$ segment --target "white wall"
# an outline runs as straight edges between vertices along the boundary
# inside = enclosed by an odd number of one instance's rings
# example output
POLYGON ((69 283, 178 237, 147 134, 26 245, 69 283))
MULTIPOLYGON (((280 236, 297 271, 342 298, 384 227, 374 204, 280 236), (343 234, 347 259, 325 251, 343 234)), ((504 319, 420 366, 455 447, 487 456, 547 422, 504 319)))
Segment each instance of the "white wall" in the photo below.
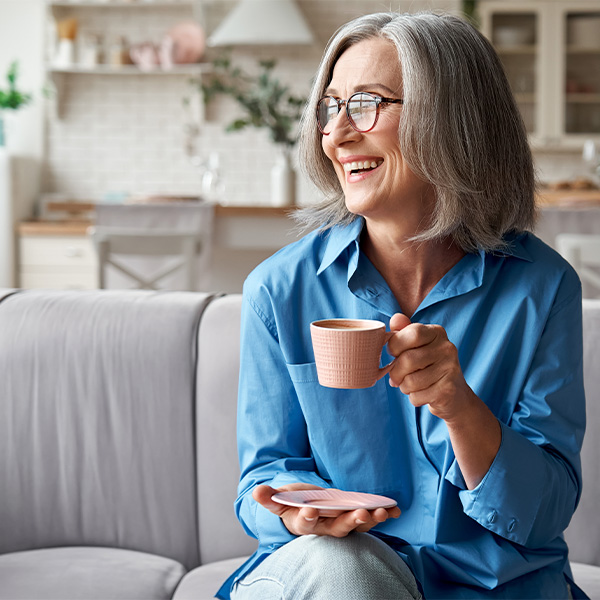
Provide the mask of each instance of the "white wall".
POLYGON ((16 251, 15 226, 17 222, 31 215, 39 195, 41 184, 41 167, 43 159, 43 104, 41 93, 43 87, 42 48, 43 11, 42 0, 0 0, 0 88, 7 89, 6 73, 13 60, 19 60, 20 72, 18 83, 19 89, 32 92, 35 96, 32 104, 17 111, 5 111, 3 118, 8 154, 2 158, 3 167, 0 176, 0 286, 13 287, 16 281, 14 270, 16 251))
POLYGON ((17 111, 9 121, 8 144, 12 157, 16 177, 13 181, 13 188, 15 195, 15 218, 20 219, 30 214, 39 192, 40 184, 40 172, 44 154, 43 139, 43 131, 44 103, 42 93, 44 85, 43 55, 44 5, 43 0, 0 0, 0 87, 6 88, 5 74, 13 60, 19 60, 20 73, 18 81, 19 88, 35 95, 32 104, 17 111))

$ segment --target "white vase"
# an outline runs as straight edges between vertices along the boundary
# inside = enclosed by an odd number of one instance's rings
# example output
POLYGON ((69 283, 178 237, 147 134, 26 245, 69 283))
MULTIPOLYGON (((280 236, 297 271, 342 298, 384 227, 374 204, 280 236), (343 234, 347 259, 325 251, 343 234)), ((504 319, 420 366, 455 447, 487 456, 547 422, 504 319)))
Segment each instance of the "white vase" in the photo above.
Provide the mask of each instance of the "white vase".
POLYGON ((296 173, 291 164, 290 154, 286 151, 281 151, 276 162, 272 168, 271 175, 271 206, 294 206, 296 199, 296 173))
POLYGON ((13 221, 14 217, 12 195, 11 168, 11 161, 9 152, 6 143, 4 121, 1 110, 0 113, 0 288, 5 287, 9 288, 14 286, 14 234, 13 229, 14 225, 13 221))

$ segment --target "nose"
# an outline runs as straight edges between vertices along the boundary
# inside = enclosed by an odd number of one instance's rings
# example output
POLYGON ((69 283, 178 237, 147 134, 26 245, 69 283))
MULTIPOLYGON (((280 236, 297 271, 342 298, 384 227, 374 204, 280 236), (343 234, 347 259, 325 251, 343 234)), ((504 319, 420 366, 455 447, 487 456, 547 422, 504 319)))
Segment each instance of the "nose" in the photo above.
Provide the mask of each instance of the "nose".
POLYGON ((332 144, 337 146, 347 142, 356 141, 360 139, 362 135, 361 133, 356 131, 351 125, 344 106, 333 120, 331 123, 331 130, 329 135, 324 137, 332 144))

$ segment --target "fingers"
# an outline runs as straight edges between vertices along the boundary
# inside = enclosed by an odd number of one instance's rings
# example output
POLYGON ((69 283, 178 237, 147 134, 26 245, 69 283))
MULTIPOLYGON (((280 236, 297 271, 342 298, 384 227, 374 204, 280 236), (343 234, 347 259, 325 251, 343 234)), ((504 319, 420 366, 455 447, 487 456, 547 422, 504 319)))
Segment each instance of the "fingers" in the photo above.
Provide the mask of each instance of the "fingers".
POLYGON ((397 518, 400 514, 400 510, 396 507, 388 510, 382 508, 371 511, 364 509, 341 512, 338 516, 330 517, 319 516, 316 509, 303 508, 299 512, 293 528, 301 535, 326 535, 334 537, 344 537, 353 531, 366 532, 389 518, 397 518))
MULTIPOLYGON (((388 349, 391 354, 398 357, 401 353, 411 349, 427 346, 437 341, 440 341, 446 338, 445 330, 439 325, 434 325, 415 323, 410 323, 397 332, 388 342, 388 349)), ((391 323, 396 316, 403 316, 401 315, 393 315, 391 323)))
POLYGON ((335 537, 343 537, 354 530, 364 532, 368 531, 380 523, 390 518, 398 518, 401 510, 396 507, 385 509, 381 508, 370 511, 363 509, 351 511, 330 511, 326 513, 320 513, 318 509, 309 506, 298 508, 285 505, 273 501, 272 497, 275 493, 297 489, 322 489, 317 486, 306 484, 291 484, 275 489, 267 485, 259 485, 255 487, 252 493, 253 498, 264 507, 281 518, 287 529, 294 535, 329 535, 335 537))
POLYGON ((457 352, 455 346, 448 340, 445 330, 437 325, 411 324, 393 336, 388 343, 389 353, 398 356, 390 373, 390 384, 395 387, 399 387, 403 393, 409 395, 414 392, 422 391, 434 385, 449 372, 460 371, 457 352))
POLYGON ((272 500, 272 496, 277 493, 288 491, 314 489, 322 489, 324 488, 311 484, 296 483, 283 486, 276 489, 266 485, 259 485, 255 487, 252 493, 253 498, 263 506, 275 514, 280 515, 289 508, 286 506, 272 500))
POLYGON ((254 488, 252 494, 253 498, 259 503, 266 508, 277 515, 281 515, 285 508, 285 506, 276 502, 271 499, 273 495, 279 491, 267 485, 259 485, 254 488))
POLYGON ((396 313, 391 317, 390 322, 390 331, 399 331, 403 329, 407 326, 411 324, 410 319, 405 315, 401 313, 396 313))

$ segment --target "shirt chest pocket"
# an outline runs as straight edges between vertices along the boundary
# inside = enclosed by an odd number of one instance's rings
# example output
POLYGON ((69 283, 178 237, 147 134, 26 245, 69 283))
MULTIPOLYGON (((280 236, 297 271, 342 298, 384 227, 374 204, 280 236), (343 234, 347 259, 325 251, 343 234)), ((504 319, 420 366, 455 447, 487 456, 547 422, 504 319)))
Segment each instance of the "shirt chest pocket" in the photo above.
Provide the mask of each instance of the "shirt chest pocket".
MULTIPOLYGON (((299 364, 288 364, 287 368, 305 420, 312 451, 321 474, 325 474, 337 487, 375 492, 386 492, 397 489, 399 462, 395 457, 399 456, 393 447, 399 442, 393 408, 391 409, 386 376, 372 387, 363 389, 335 389, 319 385, 315 363, 299 364)), ((402 455, 406 455, 405 447, 402 455)))

